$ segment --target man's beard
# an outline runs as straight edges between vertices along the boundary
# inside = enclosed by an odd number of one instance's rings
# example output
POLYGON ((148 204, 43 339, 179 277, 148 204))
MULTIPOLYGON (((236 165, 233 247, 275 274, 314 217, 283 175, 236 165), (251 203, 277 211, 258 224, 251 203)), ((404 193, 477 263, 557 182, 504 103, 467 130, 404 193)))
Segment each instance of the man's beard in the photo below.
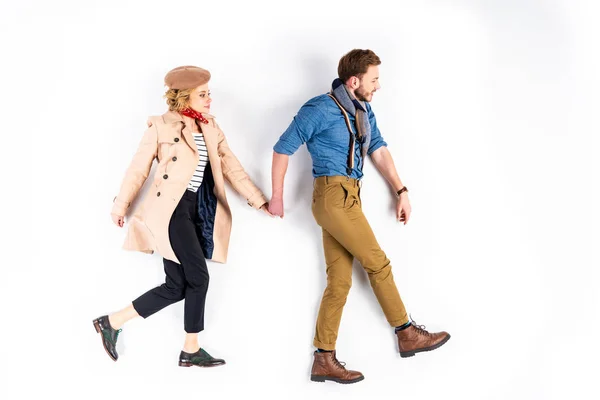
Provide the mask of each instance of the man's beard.
POLYGON ((359 87, 359 88, 355 90, 355 96, 358 100, 366 102, 370 102, 369 98, 368 100, 369 95, 372 95, 372 93, 367 92, 363 89, 359 87))

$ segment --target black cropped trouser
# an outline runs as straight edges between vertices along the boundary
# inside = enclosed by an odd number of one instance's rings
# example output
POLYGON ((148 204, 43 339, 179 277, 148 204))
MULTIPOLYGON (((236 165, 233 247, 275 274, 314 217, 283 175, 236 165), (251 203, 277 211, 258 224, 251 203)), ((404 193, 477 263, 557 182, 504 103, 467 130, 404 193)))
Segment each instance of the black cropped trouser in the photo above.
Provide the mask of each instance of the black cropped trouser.
POLYGON ((197 220, 197 197, 196 193, 186 190, 171 218, 169 226, 169 232, 170 242, 174 252, 181 264, 163 258, 166 277, 165 283, 150 290, 133 301, 133 306, 140 316, 146 318, 160 310, 178 301, 185 300, 184 311, 184 328, 187 333, 196 333, 204 330, 204 317, 205 303, 209 281, 209 275, 205 258, 196 232, 197 220))

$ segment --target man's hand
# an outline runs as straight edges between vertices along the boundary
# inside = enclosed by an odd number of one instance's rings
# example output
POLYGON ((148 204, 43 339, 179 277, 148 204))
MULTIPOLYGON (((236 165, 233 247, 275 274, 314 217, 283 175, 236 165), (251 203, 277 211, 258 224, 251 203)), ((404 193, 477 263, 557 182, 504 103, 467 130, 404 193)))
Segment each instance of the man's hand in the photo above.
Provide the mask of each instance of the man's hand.
POLYGON ((396 217, 397 221, 402 222, 406 225, 410 217, 411 212, 411 208, 407 191, 400 194, 397 200, 396 211, 396 217))
POLYGON ((273 197, 269 203, 268 204, 268 211, 274 216, 278 216, 282 219, 284 217, 284 213, 283 200, 282 198, 273 197))

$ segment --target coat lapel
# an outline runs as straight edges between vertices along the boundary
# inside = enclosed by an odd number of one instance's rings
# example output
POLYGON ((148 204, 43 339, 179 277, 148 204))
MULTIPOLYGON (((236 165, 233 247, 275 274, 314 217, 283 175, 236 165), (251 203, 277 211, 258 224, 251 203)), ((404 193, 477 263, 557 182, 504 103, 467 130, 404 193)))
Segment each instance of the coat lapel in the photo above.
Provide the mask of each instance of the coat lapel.
MULTIPOLYGON (((166 123, 174 123, 181 122, 183 127, 181 133, 188 146, 193 150, 195 154, 199 154, 197 148, 193 135, 193 128, 195 123, 194 119, 183 115, 177 112, 173 111, 169 111, 163 115, 163 118, 166 123)), ((214 117, 208 115, 211 124, 214 117)), ((201 124, 203 132, 204 130, 205 124, 201 124)))
POLYGON ((197 146, 194 139, 192 129, 192 127, 195 122, 193 119, 185 116, 183 116, 183 121, 184 125, 182 131, 182 135, 184 139, 188 145, 194 152, 196 154, 198 154, 197 146))
MULTIPOLYGON (((215 182, 215 193, 220 197, 225 198, 224 185, 224 180, 221 167, 221 160, 218 151, 219 132, 213 115, 208 114, 202 114, 208 119, 209 123, 200 125, 203 133, 207 149, 212 172, 215 182)), ((169 111, 163 115, 164 122, 171 123, 179 122, 183 124, 183 128, 181 132, 184 139, 197 156, 198 152, 193 136, 192 127, 195 122, 192 118, 182 115, 174 111, 169 111)))

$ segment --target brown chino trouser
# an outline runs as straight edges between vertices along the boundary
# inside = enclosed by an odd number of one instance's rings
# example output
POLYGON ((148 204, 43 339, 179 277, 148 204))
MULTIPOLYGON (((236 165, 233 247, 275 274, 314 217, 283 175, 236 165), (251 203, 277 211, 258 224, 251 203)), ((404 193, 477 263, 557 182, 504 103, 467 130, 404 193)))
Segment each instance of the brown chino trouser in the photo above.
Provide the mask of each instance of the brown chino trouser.
POLYGON ((344 305, 352 283, 352 260, 356 257, 368 274, 371 286, 390 325, 398 326, 408 322, 408 316, 394 281, 389 260, 380 247, 368 222, 362 211, 359 182, 357 180, 341 176, 315 178, 312 209, 315 220, 322 227, 327 279, 327 286, 323 295, 317 320, 314 346, 326 350, 335 350, 335 346, 344 305))

